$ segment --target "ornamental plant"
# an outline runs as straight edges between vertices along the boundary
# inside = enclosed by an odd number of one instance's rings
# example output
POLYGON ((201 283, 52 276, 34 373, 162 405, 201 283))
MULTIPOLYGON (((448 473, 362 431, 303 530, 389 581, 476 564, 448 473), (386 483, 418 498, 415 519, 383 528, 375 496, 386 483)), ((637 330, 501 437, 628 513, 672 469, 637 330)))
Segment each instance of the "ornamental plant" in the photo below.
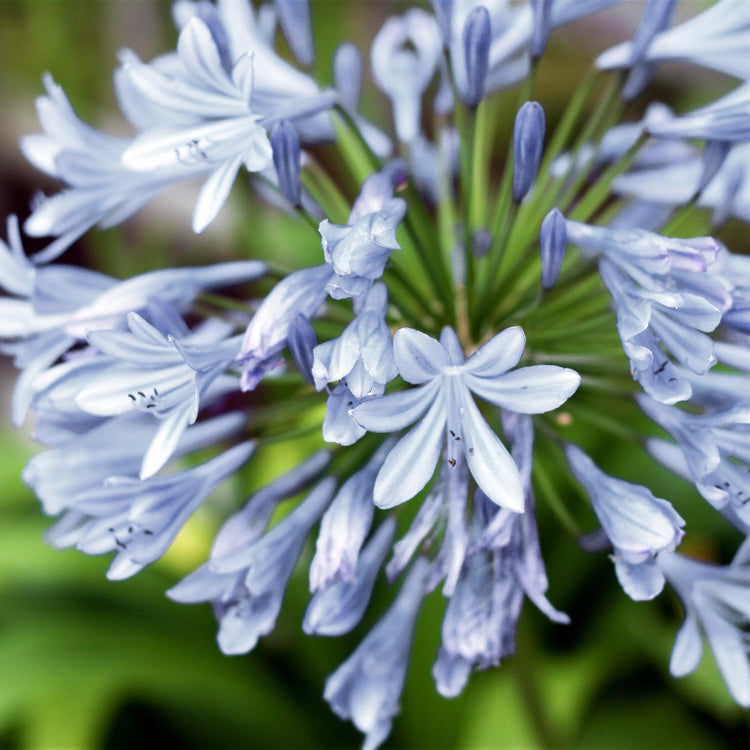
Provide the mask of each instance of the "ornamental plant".
POLYGON ((322 692, 334 713, 358 727, 369 750, 385 742, 398 713, 417 621, 426 596, 444 601, 441 640, 432 671, 435 687, 446 699, 459 695, 473 674, 511 657, 525 598, 560 627, 577 625, 552 603, 536 520, 545 518, 578 540, 581 554, 608 554, 623 593, 639 603, 673 589, 685 611, 668 666, 676 678, 695 670, 706 639, 729 693, 742 707, 750 707, 750 509, 750 260, 720 240, 725 221, 750 221, 750 5, 744 0, 723 0, 675 24, 675 0, 647 0, 633 38, 599 54, 559 117, 549 122, 536 88, 549 36, 558 28, 618 4, 619 0, 433 1, 388 17, 364 52, 342 39, 326 82, 305 73, 315 54, 309 6, 296 0, 255 7, 247 0, 179 0, 172 5, 178 46, 149 62, 123 50, 114 78, 116 97, 133 135, 112 137, 83 122, 50 74, 36 103, 43 133, 24 137, 20 148, 33 166, 62 183, 58 193, 36 198, 27 217, 7 219, 7 243, 0 243, 0 338, 20 372, 13 394, 13 421, 20 426, 30 414, 34 438, 46 449, 31 458, 22 475, 54 522, 46 536, 52 545, 112 556, 108 578, 127 579, 162 557, 195 511, 238 472, 248 487, 229 509, 205 562, 165 593, 177 603, 213 606, 219 648, 227 655, 245 654, 276 627, 289 580, 307 567, 311 597, 301 627, 308 636, 340 636, 360 628, 359 644, 326 681, 322 692), (304 235, 303 262, 294 268, 247 244, 232 262, 213 263, 207 242, 205 265, 155 269, 121 279, 65 262, 64 254, 85 232, 120 224, 175 184, 196 179, 203 183, 192 210, 192 230, 199 235, 216 219, 239 179, 304 235), (697 109, 674 112, 648 91, 653 71, 670 59, 719 71, 733 81, 730 92, 697 109), (683 553, 694 505, 715 508, 741 540, 721 563, 683 553), (653 472, 640 483, 608 474, 595 460, 603 444, 611 454, 636 447, 653 457, 653 472), (654 477, 678 476, 694 485, 693 506, 677 507, 648 487, 654 477), (301 459, 265 483, 254 478, 269 445, 283 443, 301 459), (358 109, 363 85, 384 93, 392 116, 373 124, 358 109), (21 231, 49 239, 36 255, 26 255, 21 231), (390 605, 370 613, 374 588, 387 589, 390 605), (512 130, 500 125, 499 105, 516 112, 512 130))

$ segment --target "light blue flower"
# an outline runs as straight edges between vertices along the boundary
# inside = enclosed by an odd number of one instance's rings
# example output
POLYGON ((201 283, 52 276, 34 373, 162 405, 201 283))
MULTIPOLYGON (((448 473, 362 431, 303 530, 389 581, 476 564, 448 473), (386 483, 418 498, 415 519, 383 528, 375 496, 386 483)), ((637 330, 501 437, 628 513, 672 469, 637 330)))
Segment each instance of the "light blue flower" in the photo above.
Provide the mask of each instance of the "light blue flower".
POLYGON ((387 518, 378 528, 357 557, 356 565, 349 580, 343 579, 330 582, 316 592, 307 608, 302 629, 309 635, 337 636, 350 632, 360 621, 367 608, 375 581, 393 539, 396 523, 394 518, 387 518))
POLYGON ((523 413, 542 413, 557 408, 573 394, 581 379, 574 370, 555 366, 539 365, 508 373, 520 360, 525 344, 525 336, 520 328, 514 327, 497 334, 466 361, 453 329, 444 329, 440 342, 414 329, 399 329, 394 338, 394 357, 399 373, 404 380, 421 387, 387 395, 364 403, 353 410, 354 419, 367 430, 378 432, 394 432, 422 417, 417 426, 401 439, 391 451, 378 475, 374 496, 376 505, 383 508, 392 507, 413 497, 431 479, 445 439, 451 453, 463 453, 474 479, 493 502, 519 512, 524 510, 524 499, 517 468, 506 449, 484 419, 471 397, 471 392, 497 406, 523 413))
MULTIPOLYGON (((750 519, 748 503, 750 496, 750 396, 746 390, 744 402, 735 403, 730 409, 708 410, 701 414, 661 405, 643 397, 638 398, 641 409, 673 437, 682 452, 689 475, 701 495, 717 509, 723 510, 729 503, 738 517, 750 519)), ((696 401, 700 402, 700 393, 696 401)))
POLYGON ((658 137, 679 138, 712 141, 741 142, 750 140, 750 82, 747 82, 720 98, 703 107, 668 121, 651 125, 648 132, 658 137))
POLYGON ((269 370, 281 363, 280 355, 286 345, 290 324, 300 315, 307 319, 313 316, 326 298, 326 285, 334 275, 327 263, 294 272, 278 283, 262 302, 246 329, 238 357, 243 372, 241 384, 243 390, 253 390, 269 370))
POLYGON ((614 549, 613 559, 618 579, 625 592, 635 600, 652 599, 662 591, 664 578, 658 565, 658 555, 663 552, 673 552, 682 539, 684 522, 668 501, 656 497, 645 487, 614 478, 602 472, 586 454, 570 443, 565 450, 568 464, 577 480, 584 486, 591 500, 593 509, 614 549))
MULTIPOLYGON (((747 61, 747 50, 750 43, 750 10, 745 0, 720 0, 700 13, 671 29, 659 31, 639 57, 649 64, 672 60, 686 60, 692 63, 714 69, 741 79, 747 79, 750 73, 747 61)), ((597 58, 596 64, 601 70, 628 66, 633 58, 633 41, 628 41, 611 48, 597 58)))
MULTIPOLYGON (((692 158, 686 157, 671 163, 648 166, 620 175, 613 181, 613 189, 619 194, 667 205, 676 205, 689 200, 695 195, 700 184, 703 167, 702 159, 696 152, 692 158)), ((718 172, 698 196, 698 205, 713 208, 717 225, 731 215, 750 222, 750 180, 748 176, 750 160, 750 144, 739 143, 732 147, 718 172)))
POLYGON ((714 471, 697 479, 687 461, 686 456, 679 444, 656 438, 649 438, 645 444, 647 451, 662 465, 687 481, 693 483, 702 496, 726 518, 730 523, 741 531, 745 536, 750 535, 750 507, 747 502, 750 492, 750 472, 746 466, 736 465, 729 461, 722 461, 714 471))
POLYGON ((383 393, 387 382, 396 377, 397 373, 394 361, 391 334, 385 319, 387 304, 387 288, 382 284, 376 284, 369 291, 360 311, 339 338, 327 341, 315 347, 312 372, 317 390, 324 388, 326 384, 337 380, 344 381, 352 394, 358 399, 383 393))
MULTIPOLYGON (((294 119, 301 139, 310 142, 331 139, 334 134, 328 113, 307 107, 310 102, 328 99, 328 107, 332 104, 329 91, 322 92, 313 78, 297 69, 274 50, 276 16, 270 5, 266 4, 256 9, 248 0, 219 0, 214 8, 227 44, 227 56, 233 65, 246 55, 254 57, 252 110, 261 113, 270 121, 285 117, 294 119), (307 113, 300 112, 301 105, 307 113)), ((174 13, 177 24, 182 30, 195 15, 202 20, 201 3, 180 2, 180 13, 174 13)), ((152 61, 151 65, 162 65, 166 68, 174 68, 176 55, 166 54, 152 61)), ((133 106, 127 109, 128 116, 142 129, 137 110, 141 103, 137 97, 133 97, 133 106)), ((120 100, 130 98, 126 86, 117 86, 120 100)), ((299 6, 296 21, 298 25, 306 11, 305 4, 299 6)), ((286 7, 305 0, 280 0, 286 7)), ((289 23, 282 21, 282 31, 292 33, 289 23)), ((295 39, 289 43, 294 44, 300 37, 295 33, 295 39)), ((304 53, 297 45, 296 51, 304 53)))
POLYGON ((265 107, 255 94, 254 54, 246 54, 234 60, 231 71, 225 71, 214 34, 198 16, 190 19, 180 31, 175 62, 168 70, 162 59, 158 65, 141 63, 133 58, 128 59, 119 76, 120 89, 127 92, 128 112, 140 106, 155 114, 155 125, 143 130, 121 156, 125 166, 136 171, 157 172, 201 163, 211 172, 199 195, 193 218, 193 229, 200 233, 214 219, 227 197, 239 168, 243 165, 250 172, 260 171, 270 164, 272 153, 266 130, 281 119, 305 118, 330 108, 336 100, 332 91, 287 101, 281 106, 265 107))
POLYGON ((164 476, 141 480, 130 477, 110 477, 102 486, 92 488, 77 496, 74 503, 46 534, 50 543, 60 548, 76 545, 78 549, 88 554, 117 553, 107 573, 108 579, 119 580, 130 577, 163 555, 188 519, 208 495, 237 471, 253 455, 254 443, 245 442, 226 450, 216 457, 194 468, 164 476))
POLYGON ((436 72, 441 47, 438 27, 431 15, 418 8, 411 8, 404 15, 387 19, 375 38, 371 50, 371 63, 373 78, 376 84, 391 100, 397 138, 402 142, 411 142, 420 131, 421 97, 436 72))
POLYGON ((224 522, 216 536, 210 554, 210 559, 169 590, 166 594, 174 600, 183 603, 211 602, 219 620, 236 603, 247 594, 243 582, 248 569, 242 560, 225 572, 216 571, 214 562, 233 557, 252 546, 265 532, 273 513, 280 502, 302 492, 324 470, 330 461, 330 454, 326 451, 319 451, 253 494, 243 505, 224 522))
POLYGON ((81 121, 75 114, 63 91, 48 74, 43 79, 47 95, 37 98, 37 111, 45 134, 27 136, 21 139, 20 146, 27 159, 38 169, 68 185, 63 191, 51 197, 38 196, 32 212, 23 225, 25 232, 34 237, 53 236, 59 237, 35 257, 38 262, 49 261, 57 257, 90 228, 97 224, 104 228, 118 224, 138 211, 173 182, 205 173, 209 169, 206 163, 178 164, 174 169, 163 169, 158 172, 136 172, 122 164, 122 156, 131 142, 103 134, 81 121))
POLYGON ((750 623, 750 568, 748 557, 750 547, 746 541, 738 551, 730 565, 720 566, 699 562, 675 553, 660 555, 657 562, 664 575, 677 592, 685 610, 685 620, 677 635, 670 660, 670 671, 674 677, 686 676, 698 666, 703 652, 701 633, 705 634, 720 672, 733 698, 743 707, 750 707, 750 669, 747 630, 750 623))
POLYGON ((208 401, 237 387, 235 378, 222 379, 222 374, 233 362, 240 345, 240 337, 227 338, 228 326, 215 321, 193 331, 162 332, 134 312, 127 316, 129 331, 104 330, 91 332, 88 340, 99 354, 75 359, 55 366, 35 378, 33 404, 34 409, 53 408, 58 404, 72 403, 78 409, 96 417, 110 417, 136 411, 148 412, 160 422, 144 455, 141 470, 142 479, 154 475, 169 458, 186 427, 196 421, 202 397, 209 392, 208 401))
MULTIPOLYGON (((108 478, 114 476, 138 477, 145 454, 160 424, 143 412, 132 412, 105 420, 85 433, 78 435, 32 457, 22 472, 22 479, 37 495, 46 513, 55 515, 68 508, 74 507, 78 497, 89 490, 104 486, 108 478)), ((240 432, 245 422, 245 416, 238 412, 229 412, 188 427, 181 436, 173 453, 174 458, 226 441, 240 432)))
POLYGON ((444 697, 454 697, 462 691, 473 668, 481 670, 498 665, 504 657, 514 652, 517 625, 524 596, 528 596, 538 608, 555 622, 568 623, 570 618, 554 608, 546 598, 548 583, 539 545, 530 479, 533 450, 533 427, 529 416, 505 412, 502 421, 512 441, 513 457, 519 467, 526 500, 526 513, 519 515, 493 505, 480 490, 475 498, 471 532, 471 544, 461 570, 461 576, 451 596, 443 619, 441 648, 432 672, 437 688, 444 697))
POLYGON ((425 593, 425 580, 428 564, 424 558, 416 560, 391 607, 375 625, 347 660, 326 680, 324 696, 335 713, 343 719, 349 719, 365 736, 363 750, 376 750, 390 733, 393 718, 399 711, 400 696, 403 689, 416 619, 425 593))
MULTIPOLYGON (((325 262, 331 266, 336 276, 328 283, 327 292, 335 299, 361 296, 367 292, 374 281, 382 276, 387 262, 392 252, 401 248, 396 238, 396 230, 405 213, 406 205, 401 198, 387 198, 378 196, 377 200, 367 201, 369 210, 365 214, 364 201, 359 208, 356 202, 348 225, 331 224, 327 219, 321 222, 319 229, 325 262)), ((384 188, 392 193, 393 186, 384 188)))
MULTIPOLYGON (((331 500, 336 482, 330 477, 318 484, 298 506, 262 536, 256 540, 216 551, 207 565, 170 590, 170 596, 178 601, 189 602, 211 600, 215 602, 220 623, 217 639, 221 650, 226 654, 234 655, 248 652, 254 648, 258 639, 272 631, 281 607, 287 583, 298 561, 310 531, 331 500)), ((236 541, 231 533, 226 539, 236 541)))
POLYGON ((316 551, 310 566, 310 591, 314 593, 338 581, 353 583, 356 579, 355 570, 359 553, 372 525, 374 510, 372 500, 374 483, 387 451, 387 443, 378 449, 364 467, 352 475, 341 487, 323 516, 319 533, 316 542, 316 551))

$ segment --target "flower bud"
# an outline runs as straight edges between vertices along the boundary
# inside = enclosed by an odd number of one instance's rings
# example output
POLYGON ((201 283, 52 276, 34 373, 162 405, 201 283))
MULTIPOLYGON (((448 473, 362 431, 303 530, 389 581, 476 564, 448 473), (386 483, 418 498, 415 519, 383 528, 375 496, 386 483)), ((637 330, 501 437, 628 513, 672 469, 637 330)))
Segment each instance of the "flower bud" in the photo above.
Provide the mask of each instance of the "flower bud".
POLYGON ((301 199, 300 172, 300 149, 299 140, 295 128, 288 120, 282 119, 275 124, 271 133, 270 140, 273 152, 273 161, 277 174, 281 191, 286 198, 295 206, 300 205, 301 199))
POLYGON ((564 217, 557 208, 553 208, 543 220, 540 231, 541 275, 543 289, 548 290, 555 284, 559 275, 567 242, 567 235, 564 217))
POLYGON ((477 107, 483 97, 489 59, 489 49, 491 38, 490 18, 487 9, 479 5, 470 12, 464 26, 462 38, 466 70, 467 86, 464 96, 464 103, 470 107, 477 107))
POLYGON ((535 179, 540 165, 543 150, 545 130, 545 117, 543 107, 537 102, 531 101, 525 103, 519 110, 515 120, 513 139, 513 155, 514 159, 512 192, 514 202, 520 203, 526 195, 535 179))

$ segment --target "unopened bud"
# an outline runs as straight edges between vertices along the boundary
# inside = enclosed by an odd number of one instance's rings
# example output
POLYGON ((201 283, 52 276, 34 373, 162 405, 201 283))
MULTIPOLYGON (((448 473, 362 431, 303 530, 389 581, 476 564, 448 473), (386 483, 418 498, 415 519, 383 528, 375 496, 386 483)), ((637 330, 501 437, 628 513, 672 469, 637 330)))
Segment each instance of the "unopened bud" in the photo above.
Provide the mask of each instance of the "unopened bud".
POLYGON ((286 198, 295 206, 300 205, 301 199, 300 172, 300 146, 296 130, 289 120, 281 119, 274 125, 270 137, 273 154, 273 161, 277 174, 281 191, 286 198))
POLYGON ((483 97, 485 81, 487 74, 489 59, 489 51, 491 36, 490 18, 487 9, 479 5, 468 14, 464 27, 462 36, 466 71, 467 84, 463 99, 465 104, 470 107, 477 107, 483 97))
POLYGON ((519 203, 525 197, 536 177, 542 157, 545 132, 545 117, 543 107, 537 102, 531 101, 525 103, 519 110, 515 120, 513 139, 513 179, 512 192, 514 202, 519 203))
POLYGON ((541 277, 543 289, 548 290, 556 283, 560 272, 567 243, 567 236, 565 220, 562 214, 557 208, 553 208, 543 220, 540 231, 541 277))

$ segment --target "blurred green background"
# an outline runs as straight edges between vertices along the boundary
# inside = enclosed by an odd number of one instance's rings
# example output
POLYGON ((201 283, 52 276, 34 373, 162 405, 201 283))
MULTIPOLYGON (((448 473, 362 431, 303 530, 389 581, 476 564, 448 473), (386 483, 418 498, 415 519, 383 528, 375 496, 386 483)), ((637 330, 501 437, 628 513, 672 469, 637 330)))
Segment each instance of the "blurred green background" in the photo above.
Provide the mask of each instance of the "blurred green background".
MULTIPOLYGON (((105 577, 108 560, 52 550, 42 540, 49 522, 20 478, 21 467, 36 448, 4 419, 0 435, 0 748, 341 748, 359 746, 360 733, 331 714, 321 695, 324 678, 349 654, 366 630, 366 623, 346 639, 308 639, 299 628, 307 599, 305 571, 294 576, 275 632, 246 657, 222 656, 215 645, 215 623, 209 607, 172 604, 162 593, 205 559, 214 528, 245 490, 231 484, 193 519, 166 557, 131 580, 111 584, 105 577)), ((522 615, 517 655, 497 669, 475 675, 461 697, 449 702, 436 695, 429 673, 439 642, 443 604, 438 593, 430 598, 420 619, 402 707, 387 748, 691 748, 708 750, 747 746, 747 716, 732 703, 708 655, 696 673, 677 682, 667 672, 670 649, 682 614, 670 592, 652 603, 634 604, 620 590, 607 557, 584 554, 540 503, 540 532, 550 580, 550 600, 573 617, 571 627, 554 626, 527 604, 522 615)), ((0 0, 0 214, 17 213, 23 218, 35 189, 56 190, 20 157, 17 137, 38 131, 33 105, 43 71, 51 71, 83 118, 112 133, 129 132, 117 115, 110 81, 118 48, 129 46, 145 59, 172 48, 175 40, 168 4, 143 0, 0 0)), ((65 258, 65 262, 85 263, 124 277, 162 264, 213 261, 254 254, 256 247, 282 261, 320 252, 300 226, 264 208, 239 183, 218 221, 201 238, 191 235, 188 219, 197 188, 176 188, 122 228, 88 234, 65 258)), ((688 521, 687 551, 726 562, 738 539, 687 485, 660 472, 638 446, 626 454, 603 445, 596 457, 612 473, 634 481, 647 475, 654 494, 669 498, 688 521)), ((599 50, 624 37, 636 22, 643 4, 626 2, 623 7, 556 37, 542 73, 540 98, 552 120, 591 58, 589 43, 599 50)), ((319 81, 330 82, 330 61, 338 40, 355 39, 364 46, 387 15, 405 6, 400 2, 313 1, 319 81)), ((656 84, 659 94, 691 102, 730 83, 706 72, 683 76, 677 67, 663 71, 656 84)), ((387 122, 383 98, 369 91, 364 108, 379 123, 387 122)), ((2 409, 9 411, 12 365, 2 361, 2 409)), ((724 232, 729 239, 746 237, 746 228, 730 223, 724 232)), ((556 456, 540 456, 554 477, 556 456)), ((274 454, 264 455, 264 467, 273 474, 274 454)), ((381 590, 374 609, 382 608, 390 594, 381 590)), ((502 114, 511 124, 513 111, 502 114)))

